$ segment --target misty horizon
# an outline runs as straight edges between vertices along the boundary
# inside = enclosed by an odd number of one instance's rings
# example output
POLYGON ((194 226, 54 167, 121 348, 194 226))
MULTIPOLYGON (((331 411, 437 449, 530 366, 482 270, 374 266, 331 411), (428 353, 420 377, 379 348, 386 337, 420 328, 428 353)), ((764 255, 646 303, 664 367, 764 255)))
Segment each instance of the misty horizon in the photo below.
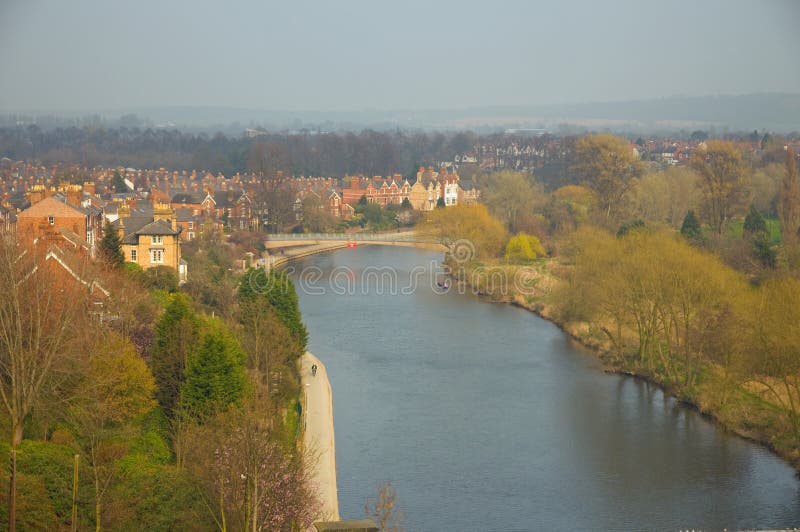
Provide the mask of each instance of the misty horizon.
POLYGON ((0 96, 0 112, 62 113, 107 112, 144 108, 191 107, 306 113, 393 112, 610 103, 679 97, 795 93, 800 89, 800 70, 792 68, 800 43, 792 23, 800 18, 800 5, 790 1, 674 3, 667 8, 625 1, 611 4, 576 1, 558 5, 510 1, 488 8, 480 4, 448 1, 390 6, 358 1, 333 4, 295 3, 286 6, 244 1, 222 7, 212 2, 172 3, 145 2, 113 6, 94 0, 75 5, 49 0, 35 2, 13 2, 0 7, 0 67, 7 81, 0 96))

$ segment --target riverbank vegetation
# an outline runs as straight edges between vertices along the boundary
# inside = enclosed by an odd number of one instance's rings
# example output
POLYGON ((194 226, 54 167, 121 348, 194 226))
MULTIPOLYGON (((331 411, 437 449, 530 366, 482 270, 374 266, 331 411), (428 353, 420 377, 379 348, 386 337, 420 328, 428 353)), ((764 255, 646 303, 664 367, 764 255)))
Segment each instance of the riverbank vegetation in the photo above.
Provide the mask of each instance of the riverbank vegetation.
POLYGON ((215 238, 197 241, 188 256, 199 278, 215 281, 204 287, 190 285, 170 291, 137 270, 109 264, 70 264, 82 279, 92 279, 109 289, 107 298, 92 294, 63 269, 47 265, 33 250, 23 253, 13 238, 0 243, 3 294, 0 298, 0 386, 4 408, 0 416, 0 427, 7 436, 0 445, 0 460, 7 464, 15 457, 14 475, 0 475, 0 491, 11 496, 0 508, 0 526, 8 527, 11 513, 20 530, 98 529, 261 530, 305 529, 314 520, 319 504, 309 477, 309 463, 299 445, 299 378, 296 361, 305 349, 306 336, 292 282, 283 274, 252 271, 236 275, 227 268, 232 246, 215 238))
POLYGON ((732 431, 767 444, 800 468, 800 271, 799 266, 800 186, 795 155, 779 143, 760 151, 727 142, 707 141, 685 165, 647 169, 624 140, 606 134, 580 138, 575 146, 574 183, 548 192, 529 174, 483 176, 485 208, 463 207, 470 215, 451 208, 428 218, 425 226, 448 243, 475 238, 474 255, 464 258, 454 246, 447 260, 456 279, 495 301, 515 302, 556 322, 577 339, 599 350, 610 370, 646 377, 715 418, 732 431), (486 231, 461 221, 466 218, 480 221, 486 231), (537 239, 525 247, 523 234, 537 239))

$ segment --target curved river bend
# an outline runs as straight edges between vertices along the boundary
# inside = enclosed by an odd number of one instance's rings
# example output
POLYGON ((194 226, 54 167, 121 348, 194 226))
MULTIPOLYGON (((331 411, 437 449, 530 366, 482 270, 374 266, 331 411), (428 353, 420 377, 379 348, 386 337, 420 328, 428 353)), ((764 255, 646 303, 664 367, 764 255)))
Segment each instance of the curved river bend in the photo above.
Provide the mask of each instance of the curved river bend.
POLYGON ((509 306, 484 303, 471 294, 435 293, 431 273, 441 254, 404 248, 364 246, 310 257, 291 266, 310 336, 309 348, 325 362, 333 389, 340 512, 343 518, 362 518, 364 501, 389 479, 396 488, 407 530, 645 530, 775 528, 800 526, 800 483, 790 467, 762 447, 730 435, 654 387, 636 379, 604 374, 595 356, 574 345, 557 327, 526 311, 509 306))

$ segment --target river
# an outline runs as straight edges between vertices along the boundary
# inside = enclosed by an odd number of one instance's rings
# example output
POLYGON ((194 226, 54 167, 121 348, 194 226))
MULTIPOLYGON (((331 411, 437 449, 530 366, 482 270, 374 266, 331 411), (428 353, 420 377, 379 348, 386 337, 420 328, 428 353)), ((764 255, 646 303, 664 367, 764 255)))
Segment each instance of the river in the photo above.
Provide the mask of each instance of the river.
POLYGON ((362 246, 306 258, 290 266, 296 281, 301 309, 310 334, 309 348, 325 362, 333 390, 340 515, 344 518, 362 518, 364 501, 389 479, 397 492, 407 530, 435 531, 590 530, 643 530, 780 528, 800 526, 800 482, 791 467, 762 447, 732 435, 643 380, 603 373, 596 356, 575 344, 554 325, 520 308, 487 302, 453 288, 444 294, 437 293, 432 272, 442 255, 408 248, 362 246))

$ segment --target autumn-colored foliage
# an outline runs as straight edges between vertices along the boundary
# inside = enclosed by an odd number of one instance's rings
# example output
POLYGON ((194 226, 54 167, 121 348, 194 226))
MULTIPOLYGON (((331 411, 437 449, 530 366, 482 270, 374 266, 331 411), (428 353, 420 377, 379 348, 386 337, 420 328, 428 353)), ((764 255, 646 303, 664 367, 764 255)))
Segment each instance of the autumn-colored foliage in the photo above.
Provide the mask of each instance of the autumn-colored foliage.
POLYGON ((546 255, 546 251, 537 237, 526 234, 521 232, 511 238, 506 246, 505 255, 505 259, 509 261, 523 261, 532 260, 546 255))
POLYGON ((501 222, 492 216, 484 205, 458 205, 430 212, 421 230, 434 235, 446 244, 451 244, 457 241, 469 242, 474 250, 474 257, 483 260, 497 257, 503 249, 507 238, 507 233, 501 222))

